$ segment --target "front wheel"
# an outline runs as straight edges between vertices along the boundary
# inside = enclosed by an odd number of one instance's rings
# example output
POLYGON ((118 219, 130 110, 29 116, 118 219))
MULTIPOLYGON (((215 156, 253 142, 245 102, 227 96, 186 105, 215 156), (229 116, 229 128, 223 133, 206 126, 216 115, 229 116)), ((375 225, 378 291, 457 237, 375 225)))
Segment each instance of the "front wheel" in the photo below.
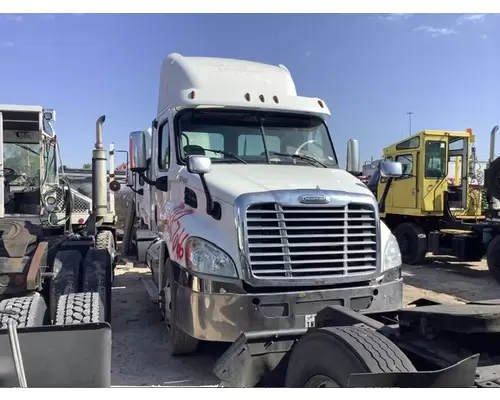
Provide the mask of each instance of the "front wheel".
POLYGON ((349 380, 350 374, 367 373, 409 372, 416 371, 412 363, 400 349, 391 341, 379 333, 368 328, 350 326, 340 327, 321 328, 307 333, 293 348, 288 365, 285 386, 290 387, 321 388, 342 388, 349 387, 349 380))
POLYGON ((401 252, 403 264, 414 265, 423 263, 427 252, 427 236, 424 230, 418 224, 406 222, 400 224, 394 229, 393 233, 397 240, 401 252))
POLYGON ((193 353, 197 350, 198 340, 188 335, 177 326, 177 305, 176 287, 172 262, 168 259, 165 265, 164 286, 161 295, 162 306, 164 314, 164 321, 167 335, 167 339, 170 355, 184 355, 193 353))

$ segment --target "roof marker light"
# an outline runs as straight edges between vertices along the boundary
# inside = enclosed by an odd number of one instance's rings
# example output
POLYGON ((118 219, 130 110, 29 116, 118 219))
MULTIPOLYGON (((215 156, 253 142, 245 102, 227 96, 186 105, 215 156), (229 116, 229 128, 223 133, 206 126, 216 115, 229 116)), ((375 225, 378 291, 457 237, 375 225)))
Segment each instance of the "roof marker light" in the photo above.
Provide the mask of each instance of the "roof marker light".
POLYGON ((263 95, 261 95, 263 94, 259 95, 259 100, 260 98, 261 102, 265 102, 265 99, 263 95))
POLYGON ((249 93, 246 93, 244 96, 244 98, 248 101, 250 101, 251 98, 249 93))
POLYGON ((318 100, 318 103, 321 108, 324 108, 324 103, 320 100, 318 100))
POLYGON ((195 91, 191 91, 188 96, 189 99, 194 99, 195 97, 195 91))
POLYGON ((273 96, 273 99, 275 103, 279 103, 279 100, 277 96, 275 96, 277 95, 273 96))

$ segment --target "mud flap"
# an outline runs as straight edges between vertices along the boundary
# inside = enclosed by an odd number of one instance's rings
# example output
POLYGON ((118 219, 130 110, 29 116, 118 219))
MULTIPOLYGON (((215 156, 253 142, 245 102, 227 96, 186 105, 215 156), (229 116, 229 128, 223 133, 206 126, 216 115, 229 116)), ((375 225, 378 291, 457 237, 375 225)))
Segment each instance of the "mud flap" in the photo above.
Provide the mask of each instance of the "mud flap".
POLYGON ((410 388, 448 388, 473 387, 475 383, 476 371, 479 359, 479 353, 461 361, 449 367, 440 370, 432 371, 405 372, 383 373, 370 373, 352 374, 350 375, 347 387, 356 388, 376 388, 387 387, 410 388))
POLYGON ((236 340, 216 361, 212 371, 224 387, 280 387, 280 383, 284 380, 284 374, 281 369, 286 363, 288 354, 294 343, 305 333, 307 329, 288 329, 290 330, 251 332, 241 334, 236 340))
MULTIPOLYGON (((40 388, 51 387, 110 387, 111 381, 111 326, 106 323, 87 324, 56 326, 47 326, 17 329, 23 366, 25 371, 27 386, 40 388)), ((0 330, 0 387, 18 387, 19 383, 7 330, 0 330)))

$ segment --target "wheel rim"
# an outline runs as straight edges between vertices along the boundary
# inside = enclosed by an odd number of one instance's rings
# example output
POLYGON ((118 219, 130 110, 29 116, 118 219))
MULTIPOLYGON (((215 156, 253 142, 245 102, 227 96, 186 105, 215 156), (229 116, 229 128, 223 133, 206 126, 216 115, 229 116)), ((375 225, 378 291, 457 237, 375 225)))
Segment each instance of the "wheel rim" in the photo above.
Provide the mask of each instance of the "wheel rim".
POLYGON ((171 304, 172 302, 171 287, 171 283, 169 278, 167 277, 166 279, 165 286, 163 290, 164 304, 163 303, 164 313, 164 320, 167 333, 169 333, 172 328, 171 324, 172 314, 171 304))
POLYGON ((338 388, 340 387, 336 381, 329 377, 325 375, 315 375, 309 379, 305 386, 307 388, 338 388))

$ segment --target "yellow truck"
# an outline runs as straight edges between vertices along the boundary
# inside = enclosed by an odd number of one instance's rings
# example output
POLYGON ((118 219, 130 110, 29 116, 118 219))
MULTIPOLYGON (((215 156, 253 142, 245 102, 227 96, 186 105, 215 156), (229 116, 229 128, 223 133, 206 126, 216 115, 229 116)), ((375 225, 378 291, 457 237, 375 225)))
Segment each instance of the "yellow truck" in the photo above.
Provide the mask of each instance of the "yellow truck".
MULTIPOLYGON (((428 253, 452 255, 467 261, 480 260, 486 252, 483 230, 485 218, 482 213, 481 188, 476 179, 477 165, 474 145, 475 137, 471 129, 463 131, 450 131, 426 130, 384 148, 384 159, 400 162, 403 166, 403 176, 393 181, 381 211, 381 216, 397 238, 405 264, 420 264, 428 253), (455 169, 454 178, 450 180, 450 167, 455 169)), ((380 201, 388 180, 375 173, 368 184, 380 201)))

